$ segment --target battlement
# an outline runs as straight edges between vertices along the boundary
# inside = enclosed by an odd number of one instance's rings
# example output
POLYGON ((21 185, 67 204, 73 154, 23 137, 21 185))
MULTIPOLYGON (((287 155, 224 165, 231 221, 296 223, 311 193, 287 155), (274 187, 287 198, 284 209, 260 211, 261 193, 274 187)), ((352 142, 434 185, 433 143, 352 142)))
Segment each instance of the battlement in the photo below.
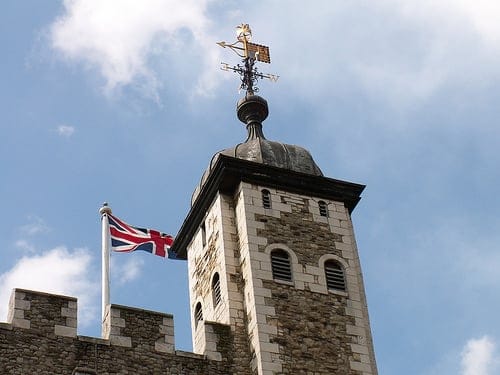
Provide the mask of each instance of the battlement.
POLYGON ((0 323, 0 373, 18 374, 33 373, 71 373, 77 371, 85 374, 108 373, 120 373, 119 368, 127 369, 133 373, 170 373, 169 369, 175 368, 180 373, 200 373, 226 374, 231 350, 232 334, 229 326, 211 322, 200 322, 208 334, 204 335, 206 350, 202 355, 175 350, 174 324, 173 315, 136 308, 118 305, 108 306, 102 328, 103 338, 95 338, 77 335, 77 298, 21 289, 14 289, 10 299, 7 323, 0 323), (101 369, 98 373, 96 367, 101 369))
POLYGON ((132 347, 132 341, 136 345, 145 346, 160 352, 171 353, 175 352, 174 341, 174 330, 173 315, 124 306, 111 304, 107 307, 103 327, 103 338, 109 340, 110 344, 127 347, 132 347))
POLYGON ((73 337, 77 337, 77 300, 76 298, 20 289, 14 289, 11 295, 7 321, 14 327, 29 329, 45 334, 52 334, 60 336, 73 337))

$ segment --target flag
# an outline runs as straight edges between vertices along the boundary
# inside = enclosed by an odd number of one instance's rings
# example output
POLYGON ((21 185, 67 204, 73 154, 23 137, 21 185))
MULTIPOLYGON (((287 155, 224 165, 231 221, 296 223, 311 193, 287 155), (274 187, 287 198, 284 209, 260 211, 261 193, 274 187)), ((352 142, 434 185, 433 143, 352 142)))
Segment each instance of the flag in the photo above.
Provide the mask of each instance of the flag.
POLYGON ((128 224, 108 213, 108 217, 111 241, 111 245, 114 251, 119 252, 132 252, 138 250, 143 250, 159 256, 175 259, 176 258, 176 254, 170 250, 173 243, 173 237, 169 235, 160 232, 156 230, 134 227, 128 224))

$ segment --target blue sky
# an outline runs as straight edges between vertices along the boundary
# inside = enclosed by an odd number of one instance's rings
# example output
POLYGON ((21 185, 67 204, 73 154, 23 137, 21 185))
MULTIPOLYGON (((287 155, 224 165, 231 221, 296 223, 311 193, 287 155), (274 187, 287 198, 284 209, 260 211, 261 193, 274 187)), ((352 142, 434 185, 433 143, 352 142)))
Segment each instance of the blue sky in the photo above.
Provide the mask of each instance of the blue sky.
MULTIPOLYGON (((285 2, 243 1, 45 1, 3 1, 0 14, 0 82, 1 136, 0 161, 1 185, 0 320, 5 321, 8 298, 14 286, 74 295, 79 298, 79 334, 100 335, 100 205, 108 200, 115 214, 131 224, 155 228, 176 235, 189 208, 190 196, 214 152, 242 141, 246 132, 235 116, 235 104, 239 96, 237 76, 219 70, 219 62, 237 63, 237 58, 214 42, 234 40, 234 26, 243 22, 251 24, 255 42, 270 45, 272 64, 259 66, 262 71, 281 75, 277 83, 261 82, 261 93, 270 103, 270 115, 263 128, 267 138, 307 147, 326 176, 368 185, 353 217, 363 269, 378 365, 380 374, 439 374, 486 375, 500 372, 500 327, 498 320, 500 285, 499 153, 500 135, 500 5, 493 0, 412 0, 285 2)), ((112 302, 172 313, 175 317, 177 348, 191 350, 186 263, 139 253, 112 255, 112 302)))

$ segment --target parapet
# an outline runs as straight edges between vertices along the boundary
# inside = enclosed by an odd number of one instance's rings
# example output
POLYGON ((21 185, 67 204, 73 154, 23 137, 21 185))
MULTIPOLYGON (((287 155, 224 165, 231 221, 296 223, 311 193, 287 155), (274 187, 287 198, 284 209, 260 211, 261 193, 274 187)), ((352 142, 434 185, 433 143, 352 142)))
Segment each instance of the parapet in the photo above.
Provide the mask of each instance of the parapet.
POLYGON ((95 338, 77 335, 77 299, 72 297, 14 288, 10 301, 7 323, 0 323, 0 373, 22 374, 27 373, 78 373, 91 374, 98 373, 87 369, 100 368, 99 373, 125 373, 120 370, 138 374, 165 373, 165 369, 171 369, 172 373, 201 374, 225 374, 230 373, 232 350, 232 333, 229 326, 210 322, 200 322, 203 326, 205 349, 202 355, 175 350, 175 345, 173 315, 118 305, 108 305, 103 324, 103 338, 95 338))
POLYGON ((160 352, 173 353, 175 349, 174 344, 174 330, 173 315, 124 306, 114 304, 107 306, 103 327, 103 338, 110 340, 111 345, 115 345, 127 347, 131 347, 134 340, 134 345, 148 347, 160 352))
POLYGON ((46 334, 53 334, 58 336, 77 337, 77 299, 72 297, 58 295, 20 289, 14 289, 11 295, 7 321, 14 327, 29 329, 46 334))

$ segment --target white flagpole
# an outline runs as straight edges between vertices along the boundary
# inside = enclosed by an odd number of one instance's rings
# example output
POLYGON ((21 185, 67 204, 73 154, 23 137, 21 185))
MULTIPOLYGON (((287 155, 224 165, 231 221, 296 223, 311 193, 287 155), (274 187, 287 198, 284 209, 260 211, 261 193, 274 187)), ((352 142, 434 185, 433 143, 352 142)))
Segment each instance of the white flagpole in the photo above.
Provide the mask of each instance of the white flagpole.
POLYGON ((101 214, 102 228, 102 321, 104 322, 105 318, 106 308, 110 302, 110 292, 109 271, 110 249, 110 236, 108 216, 107 215, 112 213, 111 208, 105 202, 98 212, 101 214))

